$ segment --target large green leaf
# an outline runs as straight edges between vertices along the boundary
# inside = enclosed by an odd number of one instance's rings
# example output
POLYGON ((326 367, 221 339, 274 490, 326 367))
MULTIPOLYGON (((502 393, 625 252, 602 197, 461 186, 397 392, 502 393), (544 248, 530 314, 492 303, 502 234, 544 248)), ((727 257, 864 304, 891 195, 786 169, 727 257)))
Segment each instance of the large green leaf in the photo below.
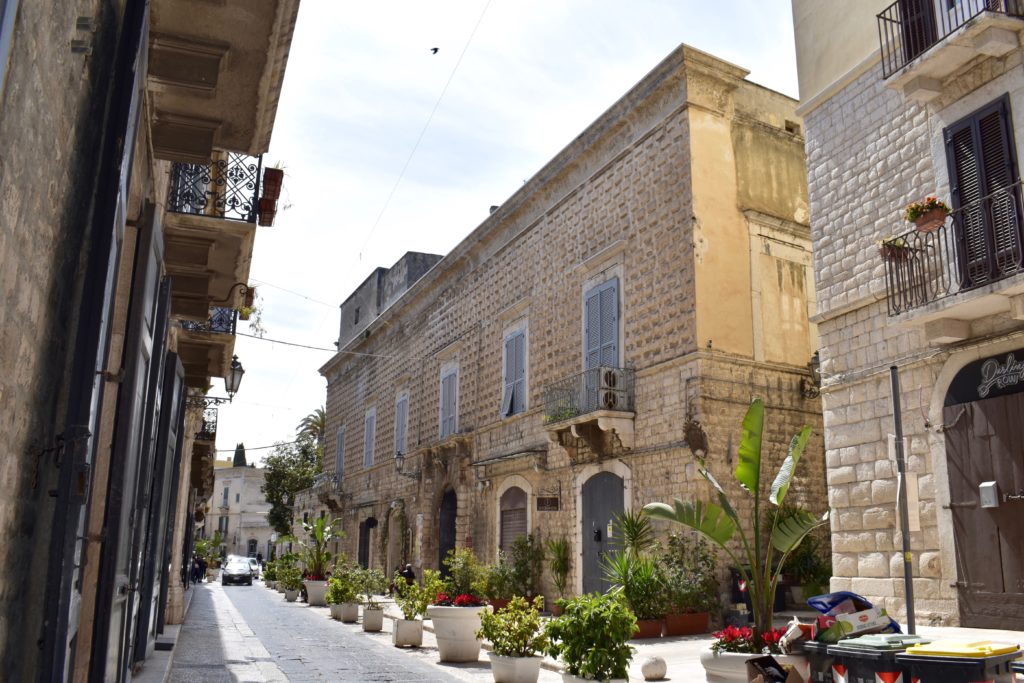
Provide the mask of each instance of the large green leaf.
POLYGON ((804 509, 798 509, 779 520, 772 533, 771 541, 776 550, 784 554, 796 547, 806 536, 813 529, 826 523, 829 517, 828 510, 820 519, 804 509))
POLYGON ((726 514, 738 524, 739 522, 739 517, 728 498, 724 489, 710 471, 702 465, 698 471, 713 487, 717 492, 720 504, 726 514))
POLYGON ((805 448, 811 433, 811 426, 804 426, 800 432, 791 440, 787 457, 782 464, 778 473, 771 487, 770 500, 774 505, 781 505, 786 495, 797 464, 805 448))
POLYGON ((645 513, 652 517, 669 520, 691 528, 702 534, 712 541, 720 546, 725 547, 735 534, 737 527, 735 522, 722 507, 713 503, 706 503, 702 502, 690 503, 675 499, 674 507, 663 503, 650 503, 643 508, 645 513))
POLYGON ((735 476, 740 485, 757 496, 759 489, 759 483, 761 460, 761 448, 764 414, 764 407, 761 399, 755 399, 751 404, 744 418, 742 425, 742 436, 739 448, 738 460, 735 471, 735 476))

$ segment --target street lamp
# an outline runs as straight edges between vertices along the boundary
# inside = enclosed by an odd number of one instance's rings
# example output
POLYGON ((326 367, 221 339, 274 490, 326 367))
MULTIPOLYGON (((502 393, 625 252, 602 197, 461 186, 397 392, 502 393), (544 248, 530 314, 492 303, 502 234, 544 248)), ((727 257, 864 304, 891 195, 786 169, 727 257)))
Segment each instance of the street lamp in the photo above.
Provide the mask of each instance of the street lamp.
POLYGON ((228 394, 230 402, 234 395, 239 389, 241 381, 245 372, 244 368, 238 360, 237 355, 233 355, 228 374, 224 380, 225 384, 225 388, 228 394))
POLYGON ((801 394, 806 399, 810 399, 817 398, 820 394, 821 383, 820 360, 819 351, 815 351, 808 364, 808 369, 810 373, 810 378, 801 378, 801 394))

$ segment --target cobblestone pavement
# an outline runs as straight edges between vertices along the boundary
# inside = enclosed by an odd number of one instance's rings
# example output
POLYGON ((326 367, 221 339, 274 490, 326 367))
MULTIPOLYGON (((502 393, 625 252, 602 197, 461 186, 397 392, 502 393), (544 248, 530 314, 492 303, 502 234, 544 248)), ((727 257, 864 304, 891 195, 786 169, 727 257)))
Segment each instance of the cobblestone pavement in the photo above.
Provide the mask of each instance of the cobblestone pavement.
MULTIPOLYGON (((169 680, 174 683, 215 683, 339 681, 363 682, 445 682, 465 680, 465 672, 449 673, 439 666, 426 661, 423 654, 412 656, 391 646, 390 633, 371 635, 330 620, 327 610, 284 601, 281 595, 260 585, 225 587, 215 583, 198 585, 176 645, 169 680)), ((489 666, 483 657, 481 662, 463 667, 480 669, 490 679, 489 666)), ((432 661, 437 661, 435 649, 432 661)))

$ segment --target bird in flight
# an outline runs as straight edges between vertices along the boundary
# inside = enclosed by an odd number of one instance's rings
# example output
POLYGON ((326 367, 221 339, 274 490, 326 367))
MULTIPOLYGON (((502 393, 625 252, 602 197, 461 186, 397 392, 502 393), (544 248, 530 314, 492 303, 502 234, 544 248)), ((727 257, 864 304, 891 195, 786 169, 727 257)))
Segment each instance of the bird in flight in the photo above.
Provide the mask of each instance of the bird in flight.
POLYGON ((432 47, 431 50, 432 54, 437 54, 439 50, 439 48, 437 47, 432 47))

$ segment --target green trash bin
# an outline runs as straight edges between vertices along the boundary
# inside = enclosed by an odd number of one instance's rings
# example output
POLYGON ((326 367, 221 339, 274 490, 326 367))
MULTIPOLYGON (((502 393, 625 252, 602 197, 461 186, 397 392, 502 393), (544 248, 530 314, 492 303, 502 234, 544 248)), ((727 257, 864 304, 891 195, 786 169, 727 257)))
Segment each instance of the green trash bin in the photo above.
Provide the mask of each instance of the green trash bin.
POLYGON ((897 662, 906 667, 911 674, 913 683, 1012 683, 1014 678, 1011 663, 1022 655, 1019 644, 991 641, 976 641, 970 642, 945 640, 908 648, 906 652, 896 656, 897 662))
POLYGON ((931 642, 919 636, 904 634, 872 634, 844 640, 828 647, 828 654, 835 659, 832 665, 833 683, 911 683, 907 675, 907 669, 896 662, 896 656, 903 653, 909 646, 931 642))
POLYGON ((809 683, 834 683, 832 667, 833 668, 834 657, 827 652, 830 644, 816 641, 798 641, 802 653, 807 658, 809 666, 809 683))

